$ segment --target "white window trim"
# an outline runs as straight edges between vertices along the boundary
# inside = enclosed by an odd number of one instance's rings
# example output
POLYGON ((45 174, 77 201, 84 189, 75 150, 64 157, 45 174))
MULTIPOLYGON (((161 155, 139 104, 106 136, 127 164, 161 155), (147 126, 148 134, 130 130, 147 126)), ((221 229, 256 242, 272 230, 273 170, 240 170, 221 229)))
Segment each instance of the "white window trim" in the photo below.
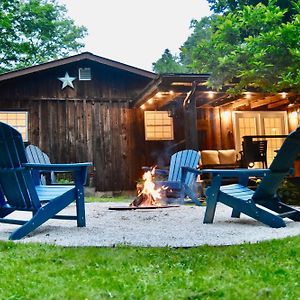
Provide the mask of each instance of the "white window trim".
POLYGON ((78 71, 78 76, 80 81, 90 81, 92 80, 91 69, 92 68, 87 67, 85 68, 79 68, 78 71), (87 70, 85 69, 89 69, 90 73, 90 78, 82 78, 81 75, 81 70, 87 70))

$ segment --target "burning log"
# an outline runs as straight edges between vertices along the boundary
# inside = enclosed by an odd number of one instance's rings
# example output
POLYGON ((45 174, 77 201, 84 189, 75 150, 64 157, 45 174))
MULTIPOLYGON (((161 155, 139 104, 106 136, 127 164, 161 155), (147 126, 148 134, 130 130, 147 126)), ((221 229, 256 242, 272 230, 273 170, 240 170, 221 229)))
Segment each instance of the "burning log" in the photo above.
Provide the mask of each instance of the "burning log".
POLYGON ((141 183, 137 184, 137 190, 138 194, 136 198, 131 202, 129 206, 136 206, 134 207, 143 206, 162 206, 162 203, 160 202, 161 196, 162 198, 161 192, 164 188, 162 187, 155 189, 155 184, 153 181, 153 176, 155 172, 155 169, 150 170, 152 171, 148 171, 144 173, 143 178, 144 182, 142 185, 141 183))
POLYGON ((139 194, 130 204, 130 206, 161 206, 161 203, 157 201, 156 202, 150 194, 150 196, 142 193, 143 194, 139 194))

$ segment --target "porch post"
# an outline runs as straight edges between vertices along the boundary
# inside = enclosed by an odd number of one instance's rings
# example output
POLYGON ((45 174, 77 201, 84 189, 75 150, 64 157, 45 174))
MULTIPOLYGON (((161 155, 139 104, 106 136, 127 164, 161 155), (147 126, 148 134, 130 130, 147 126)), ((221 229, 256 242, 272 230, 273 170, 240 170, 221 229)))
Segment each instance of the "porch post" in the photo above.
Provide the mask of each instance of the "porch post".
POLYGON ((185 140, 186 148, 189 149, 199 150, 197 130, 197 115, 196 102, 196 98, 194 95, 196 90, 197 84, 198 83, 194 81, 192 85, 192 89, 191 90, 187 95, 183 103, 184 119, 185 140))

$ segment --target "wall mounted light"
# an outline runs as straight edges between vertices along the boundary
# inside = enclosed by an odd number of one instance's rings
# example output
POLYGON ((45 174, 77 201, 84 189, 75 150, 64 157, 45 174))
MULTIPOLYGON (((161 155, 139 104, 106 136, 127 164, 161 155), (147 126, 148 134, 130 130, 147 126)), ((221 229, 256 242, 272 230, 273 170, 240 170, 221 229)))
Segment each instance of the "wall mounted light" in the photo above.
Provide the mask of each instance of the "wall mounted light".
POLYGON ((211 91, 209 91, 208 94, 208 98, 213 99, 215 95, 215 92, 211 91))
POLYGON ((250 92, 245 92, 245 98, 247 99, 251 99, 252 95, 250 92))
POLYGON ((222 119, 226 120, 227 121, 228 121, 231 115, 230 111, 226 110, 227 111, 223 111, 222 114, 222 119))
POLYGON ((288 93, 284 92, 282 92, 278 94, 281 95, 282 98, 285 99, 287 98, 288 93))
POLYGON ((171 117, 176 117, 178 103, 175 101, 171 101, 168 105, 168 116, 171 117))

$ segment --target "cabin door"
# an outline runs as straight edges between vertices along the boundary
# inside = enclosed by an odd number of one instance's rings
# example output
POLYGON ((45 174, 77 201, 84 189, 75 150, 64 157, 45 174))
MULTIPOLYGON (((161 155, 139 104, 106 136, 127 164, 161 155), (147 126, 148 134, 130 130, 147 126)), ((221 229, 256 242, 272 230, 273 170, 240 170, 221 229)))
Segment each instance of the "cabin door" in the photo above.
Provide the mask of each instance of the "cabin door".
MULTIPOLYGON (((237 151, 242 151, 242 137, 246 135, 284 135, 288 134, 287 116, 287 112, 277 111, 256 111, 250 112, 233 112, 234 132, 235 139, 235 143, 237 151)), ((276 154, 275 150, 279 149, 284 139, 272 138, 268 139, 267 154, 267 160, 269 166, 276 154)))

